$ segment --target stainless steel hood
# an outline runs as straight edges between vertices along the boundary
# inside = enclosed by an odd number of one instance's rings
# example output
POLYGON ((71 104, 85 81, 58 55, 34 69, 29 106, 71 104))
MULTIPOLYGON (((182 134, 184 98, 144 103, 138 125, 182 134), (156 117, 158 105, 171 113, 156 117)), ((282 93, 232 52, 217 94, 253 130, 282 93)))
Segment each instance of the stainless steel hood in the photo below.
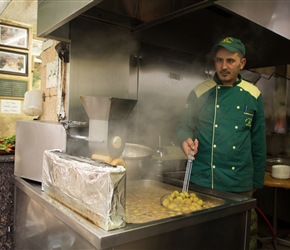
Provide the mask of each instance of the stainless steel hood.
POLYGON ((157 45, 171 49, 188 53, 203 58, 208 55, 213 44, 218 40, 226 36, 234 36, 239 38, 245 43, 247 50, 247 69, 278 65, 285 65, 290 63, 290 43, 289 39, 290 35, 290 6, 286 3, 281 4, 281 1, 259 1, 232 1, 228 0, 224 1, 178 0, 180 1, 164 0, 160 1, 130 0, 117 1, 109 0, 104 0, 93 8, 82 14, 83 17, 97 20, 129 28, 133 34, 137 36, 141 42, 157 45))
MULTIPOLYGON (((136 0, 102 0, 88 1, 78 10, 61 12, 65 5, 60 6, 58 13, 64 17, 56 19, 57 25, 49 22, 47 13, 55 12, 55 6, 51 6, 50 0, 41 0, 39 4, 39 12, 38 16, 39 28, 38 33, 49 37, 50 34, 65 34, 65 38, 69 40, 69 27, 68 22, 77 16, 94 21, 98 21, 124 27, 130 30, 133 36, 137 37, 140 42, 147 43, 191 54, 203 58, 207 56, 213 44, 218 40, 226 36, 232 36, 240 38, 245 44, 247 48, 247 69, 278 65, 285 65, 290 63, 290 14, 290 5, 284 1, 250 1, 226 0, 222 1, 206 0, 136 0), (49 25, 44 32, 40 31, 44 21, 49 25), (65 32, 62 31, 64 23, 66 27, 65 32), (58 29, 53 30, 53 26, 58 29), (45 20, 42 15, 46 16, 45 20)), ((71 10, 74 2, 69 1, 71 10)))
POLYGON ((229 0, 224 0, 222 1, 217 1, 216 4, 222 7, 248 19, 288 39, 290 39, 290 6, 289 1, 251 1, 229 0))
POLYGON ((71 1, 64 1, 42 0, 38 0, 37 23, 37 35, 40 37, 46 37, 50 35, 53 36, 64 36, 68 38, 69 34, 68 35, 69 29, 68 22, 76 17, 93 6, 102 1, 103 0, 93 0, 71 1), (51 34, 55 33, 55 35, 51 34))

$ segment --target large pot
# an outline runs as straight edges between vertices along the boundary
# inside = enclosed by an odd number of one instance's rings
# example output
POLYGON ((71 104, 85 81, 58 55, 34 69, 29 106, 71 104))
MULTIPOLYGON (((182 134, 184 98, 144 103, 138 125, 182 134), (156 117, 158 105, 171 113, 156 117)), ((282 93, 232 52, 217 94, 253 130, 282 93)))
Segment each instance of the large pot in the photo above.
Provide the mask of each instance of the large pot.
POLYGON ((153 154, 153 150, 150 148, 142 145, 129 143, 126 143, 122 155, 126 165, 127 174, 127 180, 146 179, 147 179, 148 175, 150 175, 154 174, 154 171, 152 171, 151 166, 151 159, 153 154))

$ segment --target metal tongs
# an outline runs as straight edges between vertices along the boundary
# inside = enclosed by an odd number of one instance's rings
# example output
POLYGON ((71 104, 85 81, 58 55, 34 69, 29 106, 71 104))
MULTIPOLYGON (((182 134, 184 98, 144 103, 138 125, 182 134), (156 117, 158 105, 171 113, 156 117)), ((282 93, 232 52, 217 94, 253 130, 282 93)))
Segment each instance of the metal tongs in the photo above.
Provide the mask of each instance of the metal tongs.
POLYGON ((187 162, 185 175, 184 179, 183 184, 182 192, 188 192, 188 190, 190 179, 191 172, 192 166, 192 162, 194 159, 194 153, 191 149, 188 155, 188 159, 187 162))

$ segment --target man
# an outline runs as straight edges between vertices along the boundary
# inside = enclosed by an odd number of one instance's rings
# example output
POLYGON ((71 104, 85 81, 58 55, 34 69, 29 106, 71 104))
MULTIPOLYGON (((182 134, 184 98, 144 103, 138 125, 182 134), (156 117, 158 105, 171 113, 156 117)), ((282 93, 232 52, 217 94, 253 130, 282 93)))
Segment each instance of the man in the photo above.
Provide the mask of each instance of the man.
POLYGON ((6 55, 3 55, 0 59, 0 68, 4 68, 4 66, 5 66, 7 62, 6 57, 6 55))
POLYGON ((180 121, 177 126, 177 133, 179 142, 187 156, 190 150, 194 150, 195 158, 192 165, 191 182, 205 187, 230 192, 238 193, 250 196, 256 189, 263 187, 266 164, 266 140, 264 114, 263 103, 261 94, 257 87, 243 80, 238 72, 245 67, 246 61, 245 54, 246 52, 245 47, 240 40, 232 37, 227 37, 214 46, 212 50, 214 54, 214 61, 216 72, 213 78, 202 83, 193 89, 188 98, 183 112, 180 121))
MULTIPOLYGON (((246 52, 245 47, 240 40, 232 37, 227 37, 213 47, 214 61, 216 72, 213 78, 200 84, 191 91, 177 127, 177 134, 180 145, 187 156, 194 152, 190 181, 198 185, 213 189, 250 196, 255 190, 263 187, 266 164, 266 142, 265 125, 263 103, 261 94, 257 87, 248 82, 244 81, 239 73, 245 66, 246 62, 245 56, 246 52)), ((250 249, 257 249, 256 233, 257 229, 257 215, 252 209, 251 220, 251 230, 250 249)))

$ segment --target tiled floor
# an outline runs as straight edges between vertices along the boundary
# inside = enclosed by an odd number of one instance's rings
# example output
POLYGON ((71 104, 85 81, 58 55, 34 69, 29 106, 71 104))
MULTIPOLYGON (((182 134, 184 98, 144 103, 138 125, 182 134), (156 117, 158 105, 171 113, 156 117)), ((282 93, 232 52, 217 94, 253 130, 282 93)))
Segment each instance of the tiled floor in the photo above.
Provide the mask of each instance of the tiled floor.
MULTIPOLYGON (((262 247, 258 249, 261 250, 290 250, 290 246, 280 245, 282 244, 277 244, 275 249, 273 242, 271 238, 271 230, 267 223, 263 219, 259 218, 258 227, 258 233, 259 239, 261 239, 263 243, 262 247)), ((290 225, 286 223, 280 222, 278 220, 277 237, 289 241, 289 245, 290 243, 290 225)), ((271 224, 271 217, 269 220, 271 224)))

